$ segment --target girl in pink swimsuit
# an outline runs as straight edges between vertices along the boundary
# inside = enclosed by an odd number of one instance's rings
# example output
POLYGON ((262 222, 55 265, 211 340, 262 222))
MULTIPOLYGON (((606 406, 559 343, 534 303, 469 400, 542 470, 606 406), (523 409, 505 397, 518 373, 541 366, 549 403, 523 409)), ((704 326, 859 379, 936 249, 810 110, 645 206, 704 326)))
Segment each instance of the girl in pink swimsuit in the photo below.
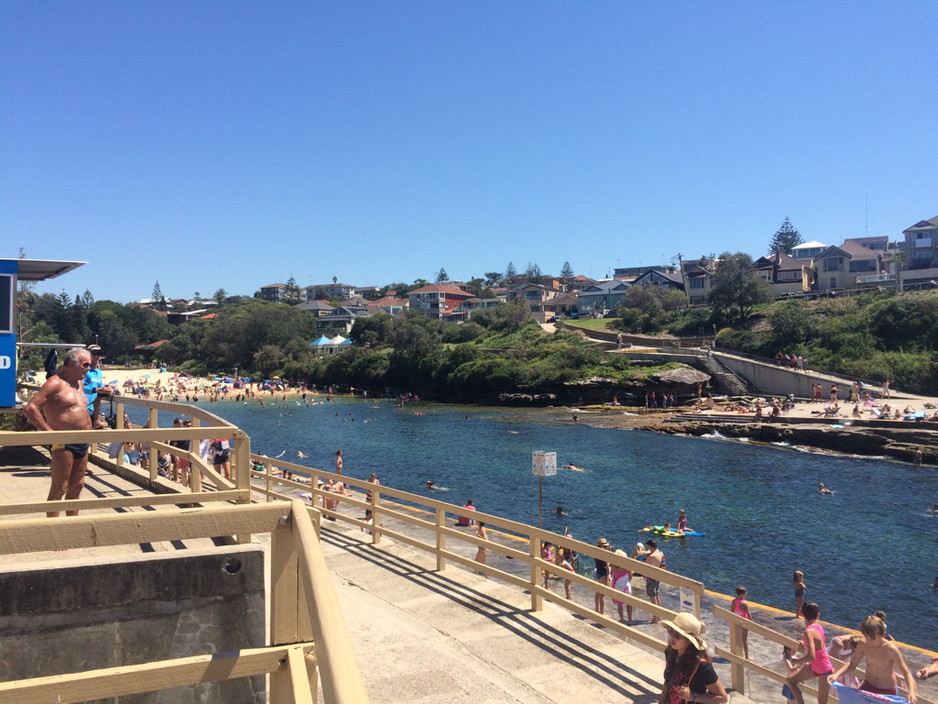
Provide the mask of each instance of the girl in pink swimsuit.
MULTIPOLYGON (((746 599, 747 591, 745 586, 738 586, 736 589, 736 598, 733 599, 731 607, 732 612, 748 620, 752 620, 751 613, 746 599)), ((744 629, 742 633, 742 641, 745 660, 750 660, 748 648, 748 630, 744 629)))
POLYGON ((796 665, 810 663, 810 667, 802 667, 794 674, 788 676, 787 682, 797 704, 804 704, 804 697, 797 684, 817 677, 818 704, 827 704, 830 690, 830 685, 827 676, 833 673, 833 669, 825 647, 824 629, 817 622, 821 613, 818 606, 815 602, 805 602, 802 608, 802 612, 807 624, 803 634, 802 640, 806 654, 792 662, 796 665))

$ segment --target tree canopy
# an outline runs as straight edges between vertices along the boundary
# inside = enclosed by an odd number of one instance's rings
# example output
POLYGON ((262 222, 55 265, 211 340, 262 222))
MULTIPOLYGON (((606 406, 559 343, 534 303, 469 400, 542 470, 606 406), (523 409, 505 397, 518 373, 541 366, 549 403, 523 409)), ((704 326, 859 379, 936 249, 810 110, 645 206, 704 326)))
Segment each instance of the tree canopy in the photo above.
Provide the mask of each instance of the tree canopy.
POLYGON ((526 268, 525 272, 528 282, 536 284, 540 284, 543 278, 543 274, 541 269, 537 263, 529 263, 526 268))
POLYGON ((773 298, 769 284, 757 274, 750 255, 740 252, 733 254, 726 252, 720 255, 713 278, 714 282, 708 297, 710 303, 718 314, 742 323, 747 319, 756 305, 771 302, 773 298))
POLYGON ((792 225, 788 217, 786 217, 783 223, 773 236, 769 248, 769 255, 774 254, 778 251, 791 255, 794 247, 803 243, 803 239, 798 231, 792 225))
POLYGON ((291 274, 284 287, 282 298, 281 297, 282 302, 288 305, 298 305, 303 299, 302 289, 298 285, 294 276, 291 274))

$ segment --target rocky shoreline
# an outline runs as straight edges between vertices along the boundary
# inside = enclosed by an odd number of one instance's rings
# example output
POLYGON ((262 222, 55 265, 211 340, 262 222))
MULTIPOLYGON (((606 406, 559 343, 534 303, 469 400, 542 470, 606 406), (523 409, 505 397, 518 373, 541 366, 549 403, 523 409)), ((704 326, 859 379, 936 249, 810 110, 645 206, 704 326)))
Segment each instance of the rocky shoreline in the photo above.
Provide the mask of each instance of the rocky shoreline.
POLYGON ((922 450, 922 465, 938 465, 938 423, 934 430, 921 424, 896 421, 895 427, 872 427, 858 423, 849 427, 834 428, 822 422, 814 422, 809 418, 792 418, 770 423, 744 419, 737 421, 703 415, 691 420, 678 409, 671 411, 649 411, 645 409, 625 408, 612 409, 607 406, 583 408, 588 412, 578 415, 578 421, 597 427, 637 429, 670 434, 698 436, 718 434, 724 437, 743 439, 768 444, 781 443, 837 453, 870 456, 884 456, 898 461, 914 462, 916 451, 922 450))

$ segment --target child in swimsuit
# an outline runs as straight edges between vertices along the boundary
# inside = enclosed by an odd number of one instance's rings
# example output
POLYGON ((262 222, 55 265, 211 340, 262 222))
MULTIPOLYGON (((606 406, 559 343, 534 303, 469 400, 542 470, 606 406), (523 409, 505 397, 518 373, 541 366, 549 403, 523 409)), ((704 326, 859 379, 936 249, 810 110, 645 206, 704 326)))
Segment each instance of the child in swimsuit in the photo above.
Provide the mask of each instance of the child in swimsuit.
POLYGON ((859 688, 860 691, 894 696, 899 694, 896 673, 897 668, 904 677, 908 691, 909 704, 915 704, 917 696, 916 685, 909 669, 896 645, 886 640, 886 626, 884 621, 876 615, 867 617, 860 625, 860 630, 864 638, 858 642, 849 662, 840 667, 829 679, 833 682, 839 677, 854 670, 865 657, 865 678, 859 688))
MULTIPOLYGON (((545 542, 541 549, 541 557, 545 562, 554 563, 554 548, 551 542, 545 542)), ((545 589, 549 588, 548 581, 551 574, 549 571, 545 570, 542 572, 543 576, 543 584, 545 589)))
POLYGON ((796 605, 796 617, 802 617, 802 608, 804 601, 804 595, 806 590, 806 586, 804 582, 804 573, 801 571, 794 571, 794 581, 796 605))
POLYGON ((677 533, 683 533, 688 530, 686 513, 684 509, 681 509, 679 513, 679 518, 677 524, 677 533))
MULTIPOLYGON (((731 607, 732 612, 746 619, 753 620, 746 599, 747 592, 746 587, 740 586, 736 588, 736 598, 733 599, 731 607)), ((750 660, 748 648, 748 630, 744 629, 742 633, 742 641, 745 659, 750 660)))
POLYGON ((811 602, 805 602, 802 607, 802 611, 806 624, 802 638, 805 655, 792 661, 794 665, 808 663, 809 667, 801 667, 796 674, 791 675, 786 679, 794 698, 798 704, 804 704, 804 698, 798 684, 817 677, 818 704, 827 704, 829 695, 830 687, 828 676, 834 672, 826 650, 824 632, 818 621, 820 614, 818 604, 811 602))

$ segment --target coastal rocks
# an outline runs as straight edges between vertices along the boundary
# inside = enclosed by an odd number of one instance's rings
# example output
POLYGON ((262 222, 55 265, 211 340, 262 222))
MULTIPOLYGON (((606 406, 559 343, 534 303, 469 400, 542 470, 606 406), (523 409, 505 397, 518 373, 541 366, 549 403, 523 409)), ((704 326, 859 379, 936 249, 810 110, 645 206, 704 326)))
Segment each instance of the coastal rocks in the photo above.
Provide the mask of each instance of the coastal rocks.
POLYGON ((670 384, 676 384, 690 386, 695 386, 708 383, 712 377, 708 374, 688 367, 683 367, 664 371, 651 375, 651 378, 661 383, 670 384))
POLYGON ((503 393, 498 395, 498 402, 505 405, 516 406, 544 406, 551 405, 556 402, 557 398, 556 394, 550 393, 538 393, 534 394, 520 393, 503 393))
POLYGON ((717 433, 725 437, 744 438, 759 442, 772 443, 784 442, 790 445, 804 446, 841 453, 871 456, 886 456, 905 461, 912 461, 916 450, 922 450, 924 464, 938 464, 938 432, 899 428, 891 429, 855 427, 839 429, 817 424, 802 424, 796 425, 761 423, 716 423, 704 421, 681 421, 673 423, 649 423, 647 429, 674 434, 684 434, 698 436, 717 433))

